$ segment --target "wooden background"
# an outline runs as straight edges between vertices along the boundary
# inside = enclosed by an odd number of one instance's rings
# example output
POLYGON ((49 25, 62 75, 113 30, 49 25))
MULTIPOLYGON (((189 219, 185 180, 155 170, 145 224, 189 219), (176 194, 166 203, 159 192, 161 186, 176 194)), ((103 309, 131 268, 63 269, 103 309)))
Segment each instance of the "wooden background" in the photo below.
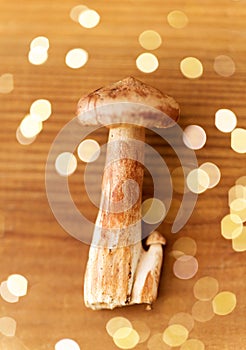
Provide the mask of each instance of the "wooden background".
MULTIPOLYGON (((219 132, 214 125, 214 112, 220 108, 230 108, 237 114, 239 127, 246 127, 246 62, 246 2, 227 0, 183 0, 162 1, 130 0, 86 1, 84 4, 97 10, 101 16, 101 23, 94 29, 85 29, 70 19, 69 12, 79 1, 38 0, 32 1, 0 0, 0 74, 10 73, 14 75, 14 90, 8 94, 0 94, 0 248, 0 280, 4 280, 12 273, 21 273, 29 279, 29 293, 16 304, 9 304, 0 299, 0 316, 13 316, 17 322, 17 338, 30 350, 52 349, 59 339, 66 337, 75 339, 83 350, 117 349, 105 330, 106 321, 114 316, 124 316, 143 320, 150 326, 152 334, 163 331, 172 315, 181 311, 190 312, 195 300, 192 290, 195 281, 206 274, 218 279, 221 290, 230 290, 236 294, 238 303, 234 313, 224 317, 215 316, 211 321, 204 323, 197 322, 190 336, 203 340, 207 349, 245 349, 246 339, 245 327, 246 291, 245 275, 246 269, 246 253, 237 253, 232 250, 230 243, 220 236, 220 220, 229 210, 227 204, 227 193, 238 177, 245 175, 245 155, 238 155, 230 149, 230 135, 219 132), (200 124, 206 131, 208 139, 205 147, 196 152, 199 164, 205 161, 212 161, 221 168, 222 178, 217 187, 200 195, 192 216, 182 231, 173 236, 170 231, 171 226, 165 222, 160 225, 160 231, 165 233, 168 241, 158 300, 151 312, 146 312, 143 305, 109 311, 94 312, 85 308, 82 296, 82 284, 88 250, 88 246, 74 239, 62 229, 54 217, 48 204, 45 188, 45 166, 48 153, 54 138, 63 126, 73 118, 77 102, 80 96, 104 85, 122 79, 130 74, 172 95, 180 104, 182 112, 180 122, 182 128, 190 124, 200 124), (31 146, 22 146, 15 140, 16 129, 32 103, 36 98, 47 98, 52 102, 53 114, 45 124, 43 131, 31 146), (187 281, 178 280, 172 273, 173 258, 169 255, 173 242, 180 236, 189 236, 196 240, 198 248, 197 257, 199 264, 198 274, 192 279, 187 281), (156 29, 162 36, 163 42, 161 47, 155 51, 160 63, 159 69, 151 74, 143 74, 135 67, 135 59, 143 51, 137 40, 139 34, 146 29, 156 29), (43 66, 33 66, 28 61, 27 56, 31 40, 38 35, 46 35, 50 41, 49 59, 43 66), (179 69, 179 63, 185 56, 196 56, 204 65, 204 75, 195 81, 183 77, 179 69), (64 61, 67 50, 80 46, 89 52, 89 60, 85 67, 75 70, 68 68, 64 61), (236 63, 236 72, 232 77, 224 78, 214 73, 213 64, 215 57, 222 54, 229 55, 236 63), (179 30, 169 27, 166 18, 168 13, 176 9, 184 11, 190 20, 186 28, 179 30)), ((78 205, 85 214, 95 219, 97 210, 87 203, 83 185, 83 165, 79 164, 78 170, 70 179, 71 190, 78 205)), ((155 146, 161 154, 167 153, 166 160, 171 170, 179 163, 158 140, 148 134, 147 141, 155 146)), ((99 142, 106 142, 107 130, 103 130, 97 135, 99 142)), ((138 349, 148 349, 145 342, 138 349)))

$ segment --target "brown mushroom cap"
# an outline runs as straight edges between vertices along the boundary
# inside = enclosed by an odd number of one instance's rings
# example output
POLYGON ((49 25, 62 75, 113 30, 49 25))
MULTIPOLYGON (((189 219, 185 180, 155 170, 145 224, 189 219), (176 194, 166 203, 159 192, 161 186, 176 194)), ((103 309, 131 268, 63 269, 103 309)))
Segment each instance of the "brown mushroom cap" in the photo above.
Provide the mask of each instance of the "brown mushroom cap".
POLYGON ((109 86, 103 87, 80 99, 78 103, 77 114, 80 121, 83 125, 105 125, 119 123, 138 124, 145 127, 153 127, 164 128, 172 126, 178 119, 180 110, 177 102, 171 97, 163 93, 159 90, 132 77, 128 77, 109 86))
POLYGON ((155 244, 167 245, 166 244, 166 239, 157 231, 155 231, 151 233, 147 239, 146 244, 148 246, 155 244))

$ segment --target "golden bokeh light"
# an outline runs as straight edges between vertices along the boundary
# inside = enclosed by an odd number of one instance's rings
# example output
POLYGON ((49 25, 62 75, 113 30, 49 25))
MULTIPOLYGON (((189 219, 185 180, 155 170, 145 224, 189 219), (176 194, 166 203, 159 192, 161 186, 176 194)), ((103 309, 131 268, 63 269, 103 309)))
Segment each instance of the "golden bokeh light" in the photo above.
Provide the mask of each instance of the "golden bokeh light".
POLYGON ((158 59, 154 54, 150 53, 143 53, 139 55, 136 60, 136 65, 138 69, 142 72, 147 73, 151 73, 158 69, 159 64, 158 59))
MULTIPOLYGON (((183 254, 184 255, 195 256, 197 251, 197 245, 194 239, 193 239, 189 237, 181 237, 175 241, 172 247, 173 252, 177 251, 183 254)), ((178 258, 180 255, 179 253, 179 255, 178 258)))
POLYGON ((29 51, 28 55, 28 59, 31 64, 36 65, 41 65, 45 63, 47 61, 48 57, 48 53, 46 49, 42 46, 35 46, 34 48, 29 51))
POLYGON ((35 141, 36 137, 37 136, 29 137, 25 137, 22 133, 20 129, 20 127, 18 127, 16 131, 16 138, 18 142, 22 145, 28 145, 32 144, 35 141))
POLYGON ((226 239, 231 239, 235 238, 240 235, 242 231, 243 225, 241 218, 237 215, 233 214, 227 214, 221 221, 221 232, 222 236, 226 239))
POLYGON ((198 300, 205 301, 211 300, 218 292, 219 288, 219 284, 217 280, 214 278, 209 276, 205 276, 196 281, 195 286, 194 284, 193 291, 194 295, 198 300))
POLYGON ((0 295, 4 301, 8 302, 9 303, 15 303, 19 301, 19 297, 11 293, 8 288, 7 281, 3 281, 0 286, 0 295))
POLYGON ((203 66, 200 60, 194 57, 186 57, 181 61, 180 66, 181 73, 187 78, 192 79, 196 79, 202 76, 203 74, 203 66))
POLYGON ((146 341, 149 338, 151 331, 149 327, 144 321, 138 320, 137 319, 130 322, 132 323, 132 327, 136 330, 139 336, 139 342, 137 343, 142 343, 146 341))
POLYGON ((7 287, 11 294, 12 294, 18 297, 24 296, 27 294, 28 280, 23 276, 19 274, 13 274, 9 276, 7 280, 7 287))
POLYGON ((116 331, 120 329, 125 327, 130 328, 132 328, 132 324, 127 318, 119 316, 115 317, 114 317, 109 320, 106 325, 106 330, 108 334, 112 337, 113 337, 116 331))
POLYGON ((245 199, 246 201, 246 187, 242 185, 236 185, 232 187, 231 187, 228 193, 228 201, 229 207, 234 200, 239 199, 245 199))
POLYGON ((13 74, 7 73, 5 73, 0 76, 0 93, 6 94, 12 92, 14 88, 14 81, 13 74))
POLYGON ((76 48, 71 50, 66 54, 65 61, 67 66, 73 69, 77 69, 82 67, 87 63, 88 59, 88 53, 84 49, 78 48, 76 48))
POLYGON ((164 331, 163 336, 163 341, 168 345, 172 347, 176 347, 180 346, 187 340, 189 333, 187 329, 183 326, 179 324, 171 324, 173 325, 169 325, 164 331))
POLYGON ((162 221, 165 217, 166 213, 166 209, 164 203, 160 200, 156 198, 149 198, 142 203, 142 220, 147 223, 150 224, 155 224, 162 221))
POLYGON ((246 227, 245 225, 242 229, 242 231, 238 237, 232 239, 232 248, 237 252, 242 252, 246 251, 246 227))
POLYGON ((179 313, 174 314, 169 321, 169 325, 175 324, 179 324, 185 327, 189 332, 193 329, 194 325, 194 320, 191 314, 183 312, 179 312, 179 313))
POLYGON ((234 151, 238 153, 242 154, 246 153, 246 129, 241 128, 237 128, 233 130, 231 134, 231 146, 234 151))
POLYGON ((193 169, 188 175, 186 180, 187 186, 191 192, 195 193, 200 194, 204 192, 209 188, 209 184, 210 182, 208 174, 203 170, 198 168, 199 169, 193 169))
POLYGON ((224 55, 220 55, 216 57, 214 61, 214 68, 215 72, 221 76, 225 77, 229 77, 233 75, 234 74, 236 69, 235 64, 232 58, 228 56, 224 55))
POLYGON ((246 199, 240 198, 238 198, 234 200, 230 203, 230 213, 239 216, 242 222, 245 222, 246 220, 246 199))
POLYGON ((187 16, 183 11, 177 10, 173 10, 175 11, 170 12, 167 17, 167 20, 170 26, 176 29, 181 29, 185 27, 188 23, 189 21, 187 16))
POLYGON ((232 132, 235 128, 237 124, 237 118, 234 112, 228 109, 219 109, 215 114, 215 125, 219 131, 226 133, 232 132))
POLYGON ((66 338, 59 340, 55 345, 55 350, 80 350, 80 347, 77 342, 72 339, 66 338))
POLYGON ((78 147, 77 152, 79 159, 83 161, 84 162, 93 162, 99 157, 100 153, 100 146, 96 140, 90 139, 86 139, 80 143, 78 147))
POLYGON ((43 36, 40 36, 36 37, 31 41, 30 46, 30 50, 32 50, 36 47, 41 47, 45 49, 46 51, 48 50, 50 45, 49 43, 49 39, 47 37, 43 36))
POLYGON ((201 169, 207 173, 209 177, 209 184, 208 188, 214 188, 219 182, 221 178, 221 173, 219 168, 218 167, 218 166, 211 162, 206 162, 199 166, 200 170, 201 169))
POLYGON ((33 115, 38 117, 40 121, 46 121, 51 115, 52 111, 52 107, 50 101, 46 99, 37 99, 39 100, 35 100, 31 105, 30 110, 30 115, 33 115))
POLYGON ((246 187, 246 176, 243 176, 239 177, 236 181, 236 185, 241 185, 246 187))
POLYGON ((184 279, 184 280, 193 278, 196 274, 198 270, 198 262, 196 258, 192 256, 187 255, 183 255, 179 257, 178 258, 174 263, 173 266, 173 272, 176 277, 180 279, 184 279))
POLYGON ((206 322, 210 320, 214 317, 214 314, 212 305, 212 301, 203 301, 199 300, 195 302, 192 308, 192 315, 195 320, 199 322, 206 322))
POLYGON ((22 135, 26 138, 32 138, 39 134, 42 130, 43 127, 42 122, 39 118, 38 116, 28 114, 28 115, 24 117, 20 124, 19 128, 22 135))
POLYGON ((95 27, 99 24, 100 20, 100 16, 97 11, 96 11, 92 9, 84 9, 79 15, 78 22, 79 20, 80 25, 84 27, 85 28, 90 29, 95 27))
POLYGON ((196 125, 189 125, 184 129, 183 136, 183 141, 185 145, 189 148, 194 150, 198 150, 202 148, 205 145, 207 138, 205 130, 200 126, 196 125))
POLYGON ((231 313, 235 308, 237 303, 237 299, 235 294, 231 292, 227 291, 222 291, 215 296, 212 303, 214 313, 218 315, 227 315, 231 313))
POLYGON ((88 9, 88 7, 84 5, 76 5, 78 6, 74 6, 70 11, 70 18, 75 22, 79 22, 79 17, 82 12, 88 9))
POLYGON ((180 348, 180 350, 203 350, 205 349, 205 345, 204 344, 201 340, 197 339, 188 339, 180 348))
POLYGON ((59 154, 57 158, 56 157, 55 166, 56 170, 60 176, 68 176, 72 175, 75 171, 77 167, 77 160, 75 156, 72 153, 68 152, 64 152, 60 154, 59 154))
POLYGON ((153 30, 146 30, 140 34, 138 40, 140 44, 144 49, 149 50, 154 50, 160 47, 162 43, 162 39, 159 33, 153 30))
POLYGON ((136 330, 130 327, 122 327, 115 332, 113 336, 113 340, 116 346, 121 349, 133 349, 139 342, 139 336, 136 330))
POLYGON ((17 325, 15 320, 11 317, 1 317, 0 320, 0 333, 8 337, 13 337, 15 336, 16 328, 17 325))

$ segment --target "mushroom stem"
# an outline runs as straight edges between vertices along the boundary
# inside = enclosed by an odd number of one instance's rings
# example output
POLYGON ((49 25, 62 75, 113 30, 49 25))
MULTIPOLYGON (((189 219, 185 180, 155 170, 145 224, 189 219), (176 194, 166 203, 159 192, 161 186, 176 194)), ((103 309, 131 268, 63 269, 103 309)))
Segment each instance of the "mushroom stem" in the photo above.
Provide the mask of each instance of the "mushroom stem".
POLYGON ((100 309, 105 308, 112 309, 118 306, 126 305, 130 303, 133 284, 138 263, 142 249, 141 240, 141 210, 142 188, 144 169, 143 165, 144 153, 144 143, 145 133, 144 128, 126 124, 111 127, 109 134, 106 159, 106 165, 104 171, 102 183, 102 190, 100 206, 93 235, 92 243, 90 248, 84 283, 84 298, 86 306, 96 309, 100 309))

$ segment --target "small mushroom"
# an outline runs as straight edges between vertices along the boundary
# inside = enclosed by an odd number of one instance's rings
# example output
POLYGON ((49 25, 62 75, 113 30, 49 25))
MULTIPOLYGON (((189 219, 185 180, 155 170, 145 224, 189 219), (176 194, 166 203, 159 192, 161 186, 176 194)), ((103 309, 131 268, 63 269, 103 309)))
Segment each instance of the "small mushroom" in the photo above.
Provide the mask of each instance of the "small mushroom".
MULTIPOLYGON (((130 77, 109 86, 99 89, 80 99, 77 112, 78 118, 83 125, 111 125, 108 140, 106 160, 102 183, 102 191, 99 211, 96 221, 84 279, 84 297, 85 305, 93 309, 112 309, 116 307, 132 304, 134 299, 136 303, 143 302, 151 303, 155 299, 158 285, 157 276, 153 275, 154 280, 150 285, 151 290, 147 291, 148 287, 148 282, 142 268, 139 273, 143 275, 143 280, 136 275, 138 264, 143 265, 147 258, 142 254, 141 233, 141 211, 142 193, 145 131, 143 127, 160 127, 165 128, 173 125, 179 116, 179 107, 173 98, 164 94, 161 91, 130 77), (141 299, 141 292, 144 287, 147 297, 141 299), (135 290, 135 300, 133 296, 133 283, 135 290)), ((152 251, 158 260, 156 268, 153 261, 154 274, 159 271, 160 259, 160 251, 159 244, 151 244, 148 254, 149 259, 152 251)))
POLYGON ((147 251, 143 250, 141 254, 136 272, 136 276, 134 282, 132 293, 131 304, 138 304, 142 303, 151 304, 155 301, 157 297, 163 257, 163 250, 162 246, 166 244, 166 240, 159 232, 155 231, 151 233, 147 239, 146 244, 149 248, 147 251))

